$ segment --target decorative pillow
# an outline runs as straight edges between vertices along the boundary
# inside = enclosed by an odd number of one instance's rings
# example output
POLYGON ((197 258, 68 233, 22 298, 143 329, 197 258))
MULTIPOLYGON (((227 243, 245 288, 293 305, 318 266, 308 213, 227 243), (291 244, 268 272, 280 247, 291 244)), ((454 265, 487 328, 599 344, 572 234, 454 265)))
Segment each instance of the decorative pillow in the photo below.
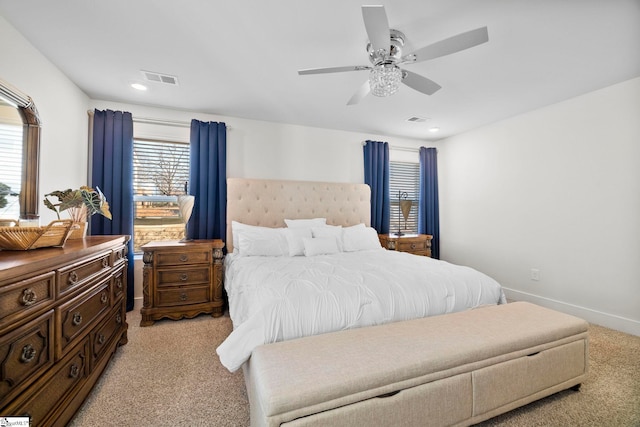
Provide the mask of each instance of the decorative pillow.
POLYGON ((285 228, 284 233, 287 240, 289 256, 299 256, 304 255, 304 238, 312 238, 311 228, 301 228, 285 228))
POLYGON ((258 229, 258 230, 266 228, 266 227, 255 226, 241 223, 236 221, 232 221, 232 238, 233 242, 234 252, 238 252, 240 247, 239 244, 239 236, 241 231, 244 230, 258 229))
POLYGON ((327 237, 331 237, 335 238, 337 246, 339 251, 342 251, 342 233, 343 229, 342 226, 336 226, 326 225, 323 227, 314 227, 311 229, 313 237, 316 238, 327 237))
POLYGON ((336 239, 332 235, 327 237, 307 238, 303 238, 304 248, 304 255, 308 257, 318 255, 339 253, 340 251, 337 245, 336 239))
POLYGON ((343 228, 343 249, 345 252, 349 252, 373 249, 382 249, 376 230, 370 227, 362 227, 354 226, 354 227, 343 228))
POLYGON ((301 228, 301 227, 305 228, 318 227, 326 225, 326 218, 315 218, 311 219, 285 219, 284 221, 288 228, 301 228))

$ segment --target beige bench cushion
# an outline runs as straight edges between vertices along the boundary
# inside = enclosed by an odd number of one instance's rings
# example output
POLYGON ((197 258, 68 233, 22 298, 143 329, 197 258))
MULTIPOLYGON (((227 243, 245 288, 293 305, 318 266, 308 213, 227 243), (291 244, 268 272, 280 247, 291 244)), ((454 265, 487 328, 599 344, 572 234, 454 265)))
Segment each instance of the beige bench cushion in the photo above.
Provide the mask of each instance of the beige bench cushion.
POLYGON ((525 302, 517 302, 505 305, 485 307, 468 311, 365 328, 343 331, 261 346, 254 350, 250 363, 251 378, 247 380, 251 388, 252 405, 259 405, 251 411, 271 418, 286 413, 284 420, 319 412, 481 368, 574 341, 581 333, 586 338, 588 324, 584 320, 525 302))

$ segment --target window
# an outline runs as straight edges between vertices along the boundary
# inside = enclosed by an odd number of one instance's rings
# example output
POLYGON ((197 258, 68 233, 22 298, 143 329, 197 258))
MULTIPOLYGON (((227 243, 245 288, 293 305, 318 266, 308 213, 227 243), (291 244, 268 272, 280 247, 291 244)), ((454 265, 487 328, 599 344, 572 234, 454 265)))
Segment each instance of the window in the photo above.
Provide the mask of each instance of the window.
POLYGON ((392 161, 389 163, 390 169, 390 181, 389 185, 390 205, 390 232, 397 232, 399 229, 402 233, 413 234, 418 234, 418 212, 419 190, 420 181, 419 176, 419 163, 392 161), (400 210, 399 198, 399 194, 402 195, 401 200, 408 200, 412 202, 406 222, 400 210), (406 198, 403 196, 406 192, 406 198))
POLYGON ((0 124, 0 155, 6 167, 0 170, 0 218, 4 218, 18 220, 20 213, 19 194, 21 190, 22 150, 22 125, 0 124))
POLYGON ((185 194, 189 176, 189 143, 184 143, 134 139, 134 167, 133 174, 134 196, 134 252, 140 252, 140 247, 150 241, 178 240, 183 238, 185 229, 179 211, 177 200, 178 195, 185 194))

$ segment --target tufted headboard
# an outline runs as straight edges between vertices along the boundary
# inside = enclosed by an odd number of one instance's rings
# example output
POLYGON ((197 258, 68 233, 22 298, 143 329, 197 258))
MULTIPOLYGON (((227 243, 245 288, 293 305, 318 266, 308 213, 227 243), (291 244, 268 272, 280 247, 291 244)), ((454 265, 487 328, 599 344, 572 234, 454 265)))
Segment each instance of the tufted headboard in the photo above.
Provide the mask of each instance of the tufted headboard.
POLYGON ((227 208, 226 247, 229 252, 233 251, 231 222, 235 221, 247 224, 268 227, 285 227, 284 219, 297 219, 323 217, 327 219, 327 224, 348 226, 363 223, 370 226, 370 187, 366 184, 295 181, 227 178, 227 208))

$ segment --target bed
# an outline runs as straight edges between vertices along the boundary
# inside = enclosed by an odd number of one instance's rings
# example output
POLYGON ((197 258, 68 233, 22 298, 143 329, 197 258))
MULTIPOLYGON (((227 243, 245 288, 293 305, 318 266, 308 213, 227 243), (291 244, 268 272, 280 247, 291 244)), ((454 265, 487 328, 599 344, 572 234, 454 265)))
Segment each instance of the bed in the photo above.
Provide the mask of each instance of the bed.
POLYGON ((225 283, 234 330, 216 350, 223 365, 232 371, 242 368, 249 400, 252 426, 376 426, 471 425, 567 388, 578 388, 588 372, 588 324, 584 320, 524 302, 507 303, 499 283, 478 271, 421 256, 384 250, 369 225, 370 191, 367 185, 352 184, 238 179, 227 180, 227 255, 225 261, 225 283))
POLYGON ((222 364, 231 371, 239 369, 257 346, 307 336, 449 313, 506 302, 502 289, 495 280, 471 268, 402 252, 388 251, 381 247, 375 231, 369 227, 370 203, 370 190, 367 185, 359 184, 233 179, 228 180, 227 235, 228 254, 225 260, 225 284, 234 331, 217 349, 222 364))

